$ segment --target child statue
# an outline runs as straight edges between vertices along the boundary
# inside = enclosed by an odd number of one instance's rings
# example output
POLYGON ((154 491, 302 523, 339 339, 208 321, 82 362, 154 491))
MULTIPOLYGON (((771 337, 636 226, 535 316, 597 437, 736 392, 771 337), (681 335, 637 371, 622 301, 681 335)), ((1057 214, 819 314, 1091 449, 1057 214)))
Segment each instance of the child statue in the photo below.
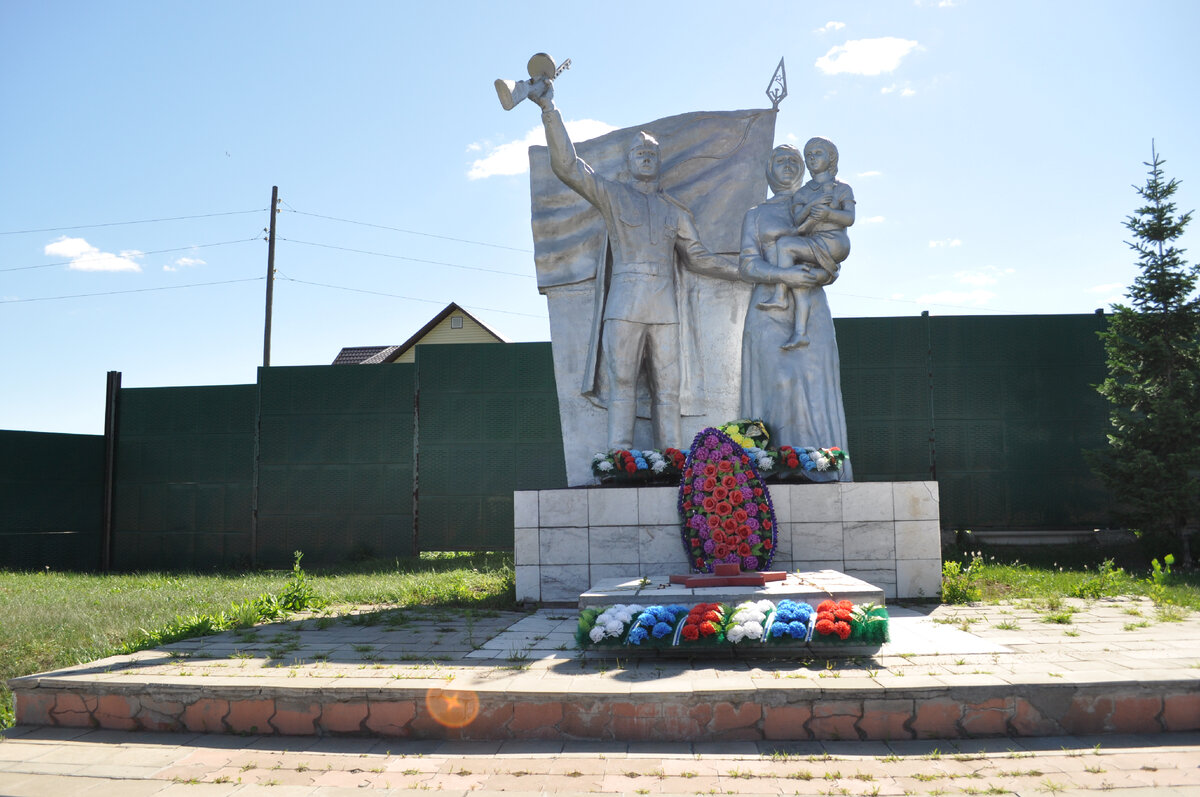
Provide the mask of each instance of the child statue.
MULTIPOLYGON (((794 194, 791 210, 795 233, 779 237, 774 247, 774 265, 799 267, 811 273, 821 272, 819 285, 827 285, 837 278, 841 263, 849 255, 850 245, 846 229, 854 223, 855 204, 851 188, 846 184, 836 180, 838 157, 837 147, 825 138, 811 138, 805 145, 804 156, 812 179, 794 194)), ((794 307, 793 335, 780 347, 787 350, 808 346, 807 325, 811 301, 811 288, 788 288, 781 283, 776 285, 772 296, 757 305, 760 309, 785 308, 789 306, 789 293, 794 307)))

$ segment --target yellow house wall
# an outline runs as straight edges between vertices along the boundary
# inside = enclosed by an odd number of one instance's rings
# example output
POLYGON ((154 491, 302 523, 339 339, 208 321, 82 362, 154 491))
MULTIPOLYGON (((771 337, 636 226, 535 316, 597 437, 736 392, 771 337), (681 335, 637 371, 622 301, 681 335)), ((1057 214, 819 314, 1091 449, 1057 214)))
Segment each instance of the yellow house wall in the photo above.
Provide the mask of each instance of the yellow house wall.
POLYGON ((416 346, 430 344, 498 343, 496 338, 468 316, 458 316, 451 314, 431 330, 416 344, 394 362, 401 363, 411 363, 415 361, 416 346), (456 317, 462 317, 463 327, 457 330, 451 327, 452 320, 456 317))

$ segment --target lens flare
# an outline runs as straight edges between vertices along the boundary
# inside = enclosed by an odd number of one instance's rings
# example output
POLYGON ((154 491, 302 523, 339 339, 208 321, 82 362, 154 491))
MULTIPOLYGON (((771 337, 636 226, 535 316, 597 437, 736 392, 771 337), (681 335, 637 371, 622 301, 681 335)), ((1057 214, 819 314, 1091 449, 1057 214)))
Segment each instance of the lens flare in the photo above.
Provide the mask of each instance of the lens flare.
POLYGON ((475 692, 456 690, 429 690, 426 695, 426 707, 431 717, 438 723, 449 728, 461 728, 470 724, 477 716, 479 709, 479 700, 475 692))

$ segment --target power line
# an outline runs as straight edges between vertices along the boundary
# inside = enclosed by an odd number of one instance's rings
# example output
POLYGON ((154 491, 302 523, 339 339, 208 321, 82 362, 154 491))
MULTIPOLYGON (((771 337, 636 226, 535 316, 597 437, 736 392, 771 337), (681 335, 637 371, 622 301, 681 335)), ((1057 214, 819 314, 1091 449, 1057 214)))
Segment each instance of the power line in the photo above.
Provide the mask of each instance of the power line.
POLYGON ((202 283, 125 290, 47 297, 41 297, 18 299, 0 299, 0 303, 21 303, 102 296, 170 290, 257 281, 265 279, 265 277, 248 278, 202 283))
POLYGON ((451 236, 442 235, 359 221, 319 214, 295 210, 289 206, 289 212, 312 217, 386 230, 394 231, 438 239, 459 242, 511 251, 526 253, 533 253, 530 249, 513 247, 451 236))
MULTIPOLYGON (((183 251, 262 240, 256 235, 255 237, 230 241, 191 245, 182 247, 138 252, 138 256, 183 251)), ((103 253, 95 256, 77 258, 71 260, 35 265, 16 267, 9 267, 0 269, 0 273, 36 269, 66 265, 104 259, 106 255, 111 255, 111 253, 103 253)))
POLYGON ((502 270, 469 266, 441 261, 437 261, 346 247, 279 237, 277 241, 282 241, 349 252, 376 256, 413 262, 491 273, 524 278, 532 278, 532 275, 502 270))
MULTIPOLYGON (((449 302, 375 291, 296 279, 276 273, 278 279, 301 284, 379 296, 402 299, 426 303, 445 305, 449 302)), ((545 318, 545 315, 524 313, 514 311, 470 305, 462 305, 468 309, 479 310, 535 318, 545 318)))
POLYGON ((265 208, 256 210, 234 211, 171 217, 114 222, 33 229, 0 231, 0 235, 6 235, 45 232, 52 232, 105 227, 129 225, 170 221, 217 217, 221 216, 240 215, 265 212, 265 208))

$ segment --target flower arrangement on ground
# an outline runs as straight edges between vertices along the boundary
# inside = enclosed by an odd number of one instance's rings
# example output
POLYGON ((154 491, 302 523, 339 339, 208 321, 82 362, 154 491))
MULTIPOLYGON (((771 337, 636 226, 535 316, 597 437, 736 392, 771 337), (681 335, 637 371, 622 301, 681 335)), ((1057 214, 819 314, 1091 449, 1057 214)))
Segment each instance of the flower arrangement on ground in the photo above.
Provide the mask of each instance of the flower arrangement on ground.
POLYGON ((623 644, 633 620, 645 610, 643 606, 635 604, 618 604, 604 609, 594 608, 585 609, 581 613, 576 636, 577 641, 581 646, 589 642, 594 645, 618 645, 623 644))
POLYGON ((654 606, 646 607, 638 616, 629 630, 627 638, 628 644, 638 646, 647 643, 651 646, 664 647, 672 645, 674 641, 675 630, 680 621, 688 612, 688 607, 680 605, 654 606))
POLYGON ((725 433, 711 427, 700 432, 694 440, 684 468, 679 495, 683 543, 693 570, 697 572, 712 572, 716 563, 737 564, 745 571, 766 570, 772 561, 777 540, 777 532, 773 507, 766 487, 746 452, 725 433))
POLYGON ((785 599, 780 601, 772 617, 769 632, 772 641, 807 641, 811 633, 811 624, 814 613, 813 607, 805 602, 798 602, 785 599))
POLYGON ((766 599, 757 601, 746 601, 737 605, 731 615, 726 630, 726 637, 729 642, 735 644, 744 642, 751 643, 760 642, 764 636, 768 617, 775 609, 774 603, 766 599))
POLYGON ((878 646, 888 641, 888 617, 885 607, 873 604, 856 605, 848 601, 822 601, 815 610, 807 603, 785 599, 776 604, 769 600, 744 601, 732 608, 724 604, 705 602, 689 607, 681 605, 618 605, 605 608, 593 607, 581 612, 576 638, 579 647, 611 647, 672 649, 681 650, 705 646, 715 649, 757 650, 780 645, 795 647, 807 645, 819 651, 823 647, 849 645, 878 646))
POLYGON ((690 610, 680 628, 679 645, 696 644, 723 644, 726 637, 726 619, 728 612, 727 607, 719 603, 699 603, 690 610))

